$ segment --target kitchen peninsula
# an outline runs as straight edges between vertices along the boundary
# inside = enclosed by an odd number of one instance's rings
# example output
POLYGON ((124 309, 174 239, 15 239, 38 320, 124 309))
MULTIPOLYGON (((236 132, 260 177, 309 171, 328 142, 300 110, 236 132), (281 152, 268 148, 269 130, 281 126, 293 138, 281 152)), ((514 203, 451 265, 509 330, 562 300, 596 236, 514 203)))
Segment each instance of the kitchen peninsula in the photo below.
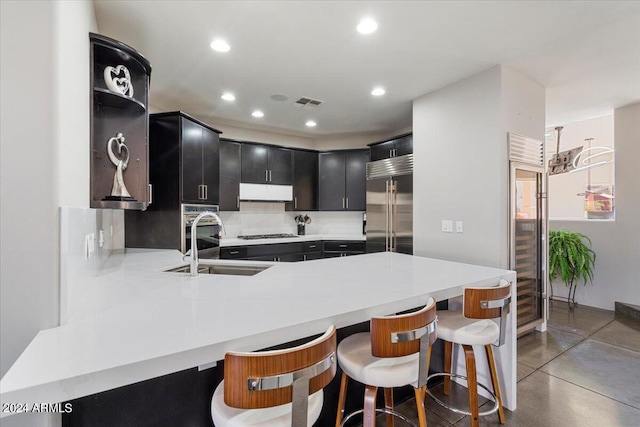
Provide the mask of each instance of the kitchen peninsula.
MULTIPOLYGON (((424 305, 430 296, 440 301, 461 295, 464 286, 492 286, 502 278, 515 283, 515 273, 510 271, 394 253, 379 253, 295 263, 276 263, 218 260, 206 262, 212 264, 262 265, 268 268, 251 277, 202 274, 196 277, 165 271, 184 264, 181 253, 171 250, 127 250, 122 253, 113 253, 92 281, 101 301, 86 301, 96 305, 91 315, 67 325, 41 331, 0 382, 1 402, 63 402, 221 360, 228 350, 252 351, 318 334, 332 324, 339 328, 367 321, 372 315, 384 315, 424 305)), ((506 343, 495 352, 501 376, 505 407, 514 410, 516 405, 516 365, 515 316, 510 315, 506 343)), ((480 381, 487 381, 480 372, 480 381)))

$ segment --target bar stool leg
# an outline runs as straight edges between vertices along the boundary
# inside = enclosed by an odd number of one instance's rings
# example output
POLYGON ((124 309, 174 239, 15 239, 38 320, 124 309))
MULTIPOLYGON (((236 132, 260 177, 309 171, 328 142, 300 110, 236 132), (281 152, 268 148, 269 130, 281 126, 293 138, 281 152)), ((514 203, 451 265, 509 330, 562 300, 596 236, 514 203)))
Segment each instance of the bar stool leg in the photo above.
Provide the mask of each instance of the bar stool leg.
POLYGON ((339 396, 337 411, 335 427, 340 427, 344 414, 344 409, 346 397, 347 387, 349 377, 343 371, 341 378, 341 382, 339 396))
POLYGON ((376 399, 378 387, 369 385, 367 385, 365 390, 364 399, 364 408, 363 427, 375 427, 376 407, 376 399))
POLYGON ((506 420, 502 403, 500 389, 497 375, 497 371, 494 357, 491 344, 485 346, 486 354, 489 365, 494 393, 495 393, 498 404, 498 411, 499 419, 501 424, 505 424, 506 420))
POLYGON ((415 397, 416 403, 416 408, 418 413, 419 425, 421 427, 427 427, 426 415, 424 403, 425 396, 426 390, 426 385, 419 388, 414 388, 415 397))
POLYGON ((470 421, 471 427, 479 427, 479 409, 478 390, 475 358, 472 345, 463 345, 465 356, 465 361, 467 376, 468 389, 470 412, 471 412, 470 421))
MULTIPOLYGON (((394 410, 393 389, 391 388, 384 388, 385 408, 392 411, 394 410)), ((394 427, 394 416, 388 413, 386 415, 386 427, 394 427)))
MULTIPOLYGON (((444 373, 451 373, 452 361, 452 349, 453 345, 452 342, 446 341, 444 343, 444 373)), ((444 376, 444 395, 449 395, 451 387, 451 380, 449 376, 444 376)))

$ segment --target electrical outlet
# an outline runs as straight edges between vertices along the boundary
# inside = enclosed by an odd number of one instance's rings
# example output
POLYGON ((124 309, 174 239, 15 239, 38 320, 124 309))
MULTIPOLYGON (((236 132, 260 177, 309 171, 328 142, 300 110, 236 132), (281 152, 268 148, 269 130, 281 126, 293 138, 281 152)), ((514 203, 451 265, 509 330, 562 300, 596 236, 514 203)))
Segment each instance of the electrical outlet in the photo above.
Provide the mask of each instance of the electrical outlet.
POLYGON ((451 233, 453 232, 453 221, 451 220, 442 220, 442 232, 451 233))
POLYGON ((93 233, 89 233, 91 234, 86 235, 85 242, 85 259, 89 259, 94 252, 95 250, 95 234, 93 233))
POLYGON ((463 222, 461 221, 456 221, 455 226, 456 224, 456 232, 459 233, 463 233, 463 222))

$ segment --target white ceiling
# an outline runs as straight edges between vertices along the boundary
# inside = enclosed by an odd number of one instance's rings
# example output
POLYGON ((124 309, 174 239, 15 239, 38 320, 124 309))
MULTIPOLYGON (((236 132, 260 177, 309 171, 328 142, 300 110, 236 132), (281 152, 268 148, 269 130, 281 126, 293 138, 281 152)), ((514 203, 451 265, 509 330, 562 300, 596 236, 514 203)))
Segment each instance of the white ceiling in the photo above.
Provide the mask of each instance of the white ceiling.
POLYGON ((443 2, 407 1, 126 1, 95 0, 99 32, 137 48, 152 64, 150 104, 157 111, 183 110, 215 126, 219 122, 311 137, 370 132, 391 132, 411 126, 412 99, 501 63, 519 71, 547 87, 547 125, 552 126, 612 113, 612 109, 640 100, 640 1, 455 1, 443 2), (365 37, 354 29, 363 17, 373 17, 378 23, 378 31, 365 37), (293 102, 302 95, 322 100, 324 104, 314 110, 295 109, 293 102), (218 54, 208 46, 217 37, 226 39, 232 51, 218 54), (375 85, 385 86, 387 94, 377 99, 369 94, 375 85), (219 98, 224 90, 236 94, 236 101, 229 103, 219 98), (290 100, 280 103, 269 98, 274 94, 286 94, 290 100), (266 115, 261 119, 251 117, 253 109, 262 109, 266 115), (313 118, 319 126, 309 129, 303 124, 313 118))

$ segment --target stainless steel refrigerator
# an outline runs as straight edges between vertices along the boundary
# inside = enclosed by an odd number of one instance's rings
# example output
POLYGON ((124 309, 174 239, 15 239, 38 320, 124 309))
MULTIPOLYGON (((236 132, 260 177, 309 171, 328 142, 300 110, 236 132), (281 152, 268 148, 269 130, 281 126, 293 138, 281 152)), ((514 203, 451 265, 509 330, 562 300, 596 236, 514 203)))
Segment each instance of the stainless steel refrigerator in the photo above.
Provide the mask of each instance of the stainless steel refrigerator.
POLYGON ((413 254, 413 154, 399 156, 367 163, 366 169, 367 185, 366 247, 367 253, 388 251, 409 254, 413 254))
POLYGON ((547 313, 547 277, 546 268, 547 240, 547 217, 546 178, 544 166, 544 146, 542 141, 509 132, 510 188, 510 243, 509 247, 510 261, 510 269, 517 271, 517 333, 521 334, 537 327, 544 330, 547 313))

